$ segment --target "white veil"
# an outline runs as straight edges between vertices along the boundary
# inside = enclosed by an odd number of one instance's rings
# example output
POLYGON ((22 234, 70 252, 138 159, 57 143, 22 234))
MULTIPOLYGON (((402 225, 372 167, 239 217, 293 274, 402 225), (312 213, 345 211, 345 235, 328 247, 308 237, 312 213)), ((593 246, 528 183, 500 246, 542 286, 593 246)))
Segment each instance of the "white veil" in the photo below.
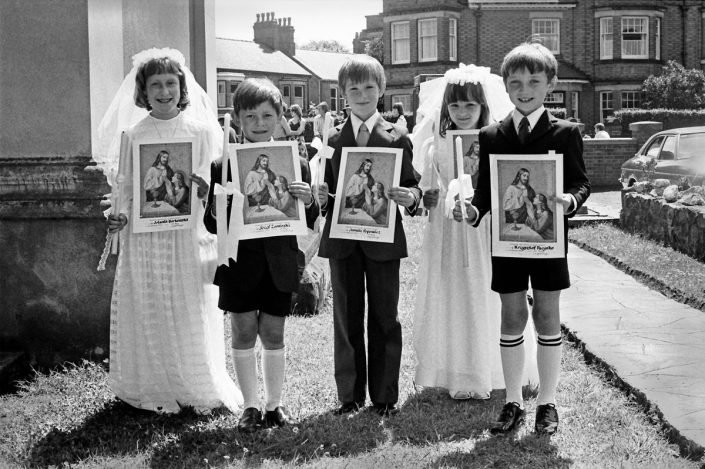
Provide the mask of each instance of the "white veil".
MULTIPOLYGON (((440 112, 447 83, 448 84, 460 84, 473 83, 482 85, 484 94, 489 110, 489 119, 490 123, 498 122, 509 114, 514 107, 510 100, 501 77, 491 73, 489 67, 480 67, 473 64, 465 65, 461 63, 459 68, 448 70, 443 77, 421 83, 419 97, 419 106, 412 138, 413 149, 421 149, 425 141, 432 136, 439 138, 440 118, 440 112)), ((415 152, 413 160, 414 168, 422 175, 427 164, 428 152, 415 152)))
POLYGON ((100 123, 96 131, 95 147, 93 148, 92 157, 98 167, 105 175, 110 186, 114 187, 118 171, 121 132, 129 128, 148 115, 148 111, 137 106, 134 99, 135 93, 135 80, 137 71, 141 65, 152 59, 166 57, 178 63, 184 72, 188 94, 190 102, 183 112, 192 119, 205 125, 212 134, 213 147, 213 153, 210 157, 211 161, 220 157, 222 152, 223 132, 217 121, 217 115, 210 99, 205 91, 197 82, 192 73, 185 64, 185 59, 182 53, 176 49, 166 48, 152 48, 138 53, 132 57, 133 67, 124 79, 100 123))

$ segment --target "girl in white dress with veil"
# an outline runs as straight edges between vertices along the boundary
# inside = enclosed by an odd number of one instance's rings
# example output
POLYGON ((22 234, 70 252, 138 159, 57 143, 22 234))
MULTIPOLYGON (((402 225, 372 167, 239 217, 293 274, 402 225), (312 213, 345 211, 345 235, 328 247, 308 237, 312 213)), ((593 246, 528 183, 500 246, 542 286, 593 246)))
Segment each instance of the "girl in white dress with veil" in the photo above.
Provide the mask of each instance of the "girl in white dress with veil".
MULTIPOLYGON (((118 180, 119 213, 108 216, 109 231, 119 233, 120 249, 111 304, 110 361, 109 381, 111 388, 119 399, 135 407, 160 412, 177 412, 186 405, 203 414, 223 405, 235 412, 242 403, 241 392, 227 373, 225 362, 223 316, 216 307, 217 292, 210 284, 215 268, 214 240, 199 223, 197 228, 143 233, 133 233, 127 222, 133 205, 133 175, 132 144, 135 139, 195 137, 194 173, 189 177, 200 199, 207 194, 210 161, 218 155, 217 146, 222 140, 222 134, 207 96, 185 66, 183 54, 173 49, 149 49, 133 57, 133 66, 98 129, 98 143, 94 157, 114 188, 118 180), (115 136, 126 127, 127 156, 121 160, 115 136)), ((192 206, 197 221, 202 219, 202 203, 192 206)))
MULTIPOLYGON (((471 196, 470 177, 456 179, 454 173, 454 142, 446 136, 446 131, 477 129, 507 115, 513 107, 505 91, 501 77, 491 74, 488 67, 462 66, 446 72, 445 76, 422 84, 417 121, 413 137, 415 169, 422 174, 420 185, 424 192, 423 202, 430 215, 425 229, 419 272, 414 321, 414 343, 417 361, 414 384, 424 387, 446 388, 453 399, 488 399, 492 389, 504 388, 499 347, 501 308, 499 296, 491 291, 490 220, 485 218, 477 229, 468 229, 465 225, 453 222, 452 211, 462 183, 466 197, 471 196), (467 253, 469 265, 465 268, 463 257, 467 253)), ((526 379, 536 383, 537 370, 526 370, 526 379)), ((468 165, 474 173, 478 170, 476 162, 468 165)))

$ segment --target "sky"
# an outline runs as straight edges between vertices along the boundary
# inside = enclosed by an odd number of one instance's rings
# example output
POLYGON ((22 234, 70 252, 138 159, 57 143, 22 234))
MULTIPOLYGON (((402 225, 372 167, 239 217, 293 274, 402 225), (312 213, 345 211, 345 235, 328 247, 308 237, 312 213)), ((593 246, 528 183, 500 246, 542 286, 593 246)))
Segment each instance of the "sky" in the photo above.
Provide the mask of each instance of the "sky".
POLYGON ((291 24, 295 30, 295 42, 300 46, 312 40, 336 40, 348 48, 352 53, 352 41, 356 33, 367 27, 365 16, 381 13, 383 0, 215 0, 215 29, 217 37, 240 39, 253 41, 253 27, 258 13, 274 12, 276 18, 291 18, 291 24))

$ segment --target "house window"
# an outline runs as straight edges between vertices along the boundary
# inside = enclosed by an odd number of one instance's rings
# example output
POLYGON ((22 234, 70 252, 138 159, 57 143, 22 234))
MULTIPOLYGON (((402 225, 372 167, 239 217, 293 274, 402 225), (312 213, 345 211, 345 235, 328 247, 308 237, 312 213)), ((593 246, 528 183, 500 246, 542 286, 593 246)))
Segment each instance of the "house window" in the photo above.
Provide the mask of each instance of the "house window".
POLYGON ((391 23, 392 60, 392 64, 409 63, 410 54, 409 31, 409 21, 405 22, 391 23))
POLYGON ((331 87, 330 90, 330 101, 331 111, 337 111, 338 109, 337 88, 331 87))
POLYGON ((571 92, 572 113, 572 117, 576 118, 577 120, 579 117, 579 92, 575 91, 571 92))
POLYGON ((621 105, 622 109, 638 109, 640 106, 641 95, 640 91, 622 91, 621 94, 621 105))
POLYGON ((621 21, 622 47, 622 58, 634 58, 632 59, 648 58, 648 17, 623 17, 621 21))
POLYGON ((225 90, 226 88, 225 81, 219 81, 221 80, 217 81, 217 107, 222 108, 226 107, 226 101, 225 90))
MULTIPOLYGON (((290 96, 290 86, 288 85, 284 85, 283 87, 282 94, 284 98, 289 98, 290 96)), ((288 102, 288 99, 287 100, 288 102)))
POLYGON ((403 106, 405 112, 412 112, 412 96, 409 94, 403 94, 399 95, 392 95, 392 103, 401 102, 403 106))
POLYGON ((424 19, 418 21, 418 62, 433 61, 437 60, 437 22, 435 18, 433 19, 424 19))
POLYGON ((600 113, 602 117, 601 120, 606 120, 606 118, 614 114, 613 101, 613 96, 612 92, 600 92, 600 113))
POLYGON ((555 92, 549 92, 546 96, 544 103, 547 107, 562 107, 565 102, 565 92, 559 92, 553 91, 555 92))
POLYGON ((457 61, 457 20, 454 18, 449 18, 449 60, 453 61, 457 61))
POLYGON ((303 86, 295 85, 294 88, 294 97, 297 98, 303 98, 303 86))
POLYGON ((655 60, 661 60, 661 19, 656 17, 655 26, 655 60))
POLYGON ((610 17, 600 18, 600 59, 613 59, 613 19, 610 17))
POLYGON ((239 84, 238 82, 232 82, 230 85, 230 94, 234 94, 239 84))
POLYGON ((532 34, 542 39, 543 45, 547 47, 553 54, 560 54, 560 21, 557 19, 534 19, 532 22, 532 34))

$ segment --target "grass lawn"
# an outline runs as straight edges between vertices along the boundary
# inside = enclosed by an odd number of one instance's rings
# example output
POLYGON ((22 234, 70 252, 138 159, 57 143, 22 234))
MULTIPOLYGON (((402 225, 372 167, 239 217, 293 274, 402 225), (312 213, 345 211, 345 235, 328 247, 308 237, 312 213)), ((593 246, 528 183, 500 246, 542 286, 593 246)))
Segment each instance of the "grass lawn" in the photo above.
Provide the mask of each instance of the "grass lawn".
MULTIPOLYGON (((333 373, 331 300, 318 316, 289 318, 287 324, 288 367, 284 402, 303 420, 299 427, 263 431, 252 435, 240 435, 236 429, 238 416, 221 410, 204 417, 188 411, 169 416, 137 411, 115 400, 107 386, 107 375, 102 366, 86 363, 46 375, 38 375, 17 394, 0 397, 0 466, 129 467, 392 467, 621 467, 696 468, 703 464, 679 457, 677 446, 668 443, 657 425, 652 424, 635 402, 610 385, 600 371, 587 366, 577 349, 566 344, 558 398, 561 426, 552 438, 535 436, 532 432, 536 395, 527 389, 527 425, 514 435, 493 438, 487 430, 503 403, 504 391, 494 391, 490 400, 455 402, 443 390, 414 390, 414 353, 411 333, 418 255, 424 219, 405 219, 411 257, 403 261, 400 317, 404 330, 404 349, 400 381, 400 414, 386 420, 364 411, 345 417, 333 417, 327 412, 337 405, 333 373)), ((596 240, 601 228, 579 229, 585 239, 596 240)))

